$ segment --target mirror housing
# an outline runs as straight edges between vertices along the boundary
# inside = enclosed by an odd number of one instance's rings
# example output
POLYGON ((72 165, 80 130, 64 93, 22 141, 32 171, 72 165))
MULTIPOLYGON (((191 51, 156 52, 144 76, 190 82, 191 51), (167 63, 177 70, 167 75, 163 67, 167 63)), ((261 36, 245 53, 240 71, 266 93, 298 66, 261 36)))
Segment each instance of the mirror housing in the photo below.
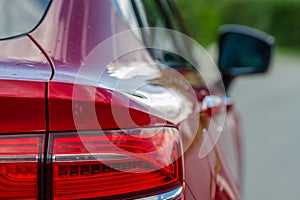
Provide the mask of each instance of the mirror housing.
POLYGON ((232 80, 234 76, 250 74, 263 73, 267 71, 272 57, 273 49, 275 42, 274 37, 256 29, 240 25, 225 25, 220 28, 219 47, 219 56, 218 65, 220 70, 224 76, 231 77, 232 80))

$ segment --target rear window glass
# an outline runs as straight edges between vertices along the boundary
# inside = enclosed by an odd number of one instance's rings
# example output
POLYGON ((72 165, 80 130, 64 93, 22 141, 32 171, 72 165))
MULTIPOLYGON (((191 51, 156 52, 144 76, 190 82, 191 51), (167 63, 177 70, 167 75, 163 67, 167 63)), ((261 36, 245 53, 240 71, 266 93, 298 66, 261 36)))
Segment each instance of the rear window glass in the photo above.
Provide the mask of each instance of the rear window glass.
POLYGON ((0 0, 0 39, 3 39, 12 37, 30 32, 36 26, 37 26, 40 21, 43 17, 50 3, 50 0, 0 0))

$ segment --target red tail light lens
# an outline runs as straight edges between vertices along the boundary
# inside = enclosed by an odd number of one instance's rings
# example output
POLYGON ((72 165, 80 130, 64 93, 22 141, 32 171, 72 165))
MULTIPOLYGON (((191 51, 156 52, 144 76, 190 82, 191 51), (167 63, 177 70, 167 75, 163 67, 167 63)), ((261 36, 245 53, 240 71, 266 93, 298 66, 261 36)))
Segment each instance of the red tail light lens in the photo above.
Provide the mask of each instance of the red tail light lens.
POLYGON ((12 135, 8 136, 0 136, 0 199, 38 199, 38 167, 41 157, 42 157, 43 137, 42 135, 12 135))
POLYGON ((152 195, 165 192, 182 186, 182 165, 180 156, 181 154, 181 144, 177 130, 172 128, 150 128, 146 129, 122 130, 99 132, 69 133, 52 133, 50 136, 50 144, 49 153, 52 159, 52 175, 53 199, 82 199, 86 198, 91 199, 129 199, 152 195))

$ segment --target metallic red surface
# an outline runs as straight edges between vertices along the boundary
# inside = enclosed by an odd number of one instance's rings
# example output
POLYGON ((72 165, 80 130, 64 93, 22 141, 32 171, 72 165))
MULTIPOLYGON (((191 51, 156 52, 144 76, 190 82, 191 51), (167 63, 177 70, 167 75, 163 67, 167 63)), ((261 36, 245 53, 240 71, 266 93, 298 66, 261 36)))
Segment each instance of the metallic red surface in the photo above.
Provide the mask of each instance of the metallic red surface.
POLYGON ((88 130, 111 129, 123 128, 142 127, 147 126, 170 125, 170 123, 165 120, 150 115, 146 111, 144 107, 132 101, 128 105, 128 98, 121 94, 120 93, 105 89, 82 85, 56 82, 49 82, 49 130, 52 131, 88 130), (77 93, 73 93, 75 89, 77 93))
MULTIPOLYGON (((146 103, 145 107, 141 106, 135 106, 133 110, 137 110, 136 115, 133 119, 140 120, 132 124, 126 120, 128 115, 128 98, 133 102, 144 105, 147 99, 151 99, 151 103, 155 105, 162 105, 164 99, 162 95, 174 92, 174 85, 167 85, 165 80, 169 80, 176 85, 181 79, 178 75, 166 70, 159 69, 159 74, 155 75, 150 73, 139 83, 148 87, 141 88, 137 91, 127 90, 129 88, 119 88, 118 102, 112 103, 111 95, 115 84, 122 80, 113 76, 105 69, 107 66, 99 65, 97 62, 91 63, 99 66, 99 71, 104 69, 106 80, 104 86, 112 90, 96 89, 97 83, 93 83, 89 86, 75 84, 75 86, 82 95, 74 98, 74 84, 76 81, 77 73, 80 68, 82 63, 93 49, 103 41, 111 36, 120 32, 128 30, 128 26, 123 21, 116 12, 110 1, 100 1, 94 0, 84 1, 71 1, 53 1, 46 17, 41 24, 31 35, 44 49, 54 63, 56 70, 52 81, 49 82, 49 127, 51 131, 94 129, 101 128, 106 129, 118 127, 130 127, 159 124, 161 121, 149 120, 149 115, 145 114, 149 108, 146 103), (164 88, 160 98, 152 99, 153 95, 157 95, 158 90, 155 85, 151 84, 153 75, 157 77, 154 79, 164 86, 164 88), (120 124, 116 123, 111 112, 116 105, 119 111, 119 115, 124 120, 117 120, 120 124), (144 98, 138 98, 131 96, 135 91, 143 94, 144 98), (91 117, 91 113, 95 113, 98 116, 96 121, 91 117), (81 113, 78 118, 74 124, 74 115, 81 113), (93 96, 89 96, 90 92, 93 96)), ((188 199, 210 199, 214 196, 212 193, 218 185, 213 181, 217 174, 212 173, 217 163, 215 156, 217 152, 216 149, 204 159, 199 159, 199 150, 201 143, 201 128, 206 126, 200 120, 200 129, 199 133, 185 154, 186 178, 186 183, 190 189, 188 193, 188 199)), ((192 125, 198 120, 198 112, 196 108, 197 101, 190 98, 188 92, 183 88, 178 87, 181 92, 178 96, 179 102, 173 102, 169 99, 169 104, 159 109, 171 112, 166 116, 174 116, 170 118, 164 118, 159 111, 155 112, 157 119, 161 118, 179 127, 184 140, 190 140, 189 134, 194 131, 192 125), (185 109, 182 119, 173 114, 189 105, 194 109, 191 110, 185 109)), ((108 49, 103 54, 99 54, 98 59, 112 57, 112 49, 108 49)), ((87 79, 95 74, 97 69, 93 69, 82 78, 87 79)), ((123 48, 123 45, 134 45, 134 39, 129 43, 118 43, 118 48, 123 48)), ((132 79, 127 79, 126 85, 137 84, 136 80, 132 79)), ((203 98, 198 90, 194 90, 200 102, 203 98)), ((232 182, 229 174, 225 180, 232 182)), ((198 84, 197 89, 201 88, 206 87, 198 84)), ((147 57, 146 52, 141 52, 141 54, 147 57)), ((140 59, 133 55, 134 59, 140 59)))
POLYGON ((46 130, 46 121, 44 91, 45 93, 45 83, 41 82, 29 81, 5 80, 0 80, 0 133, 28 132, 40 132, 46 130))
POLYGON ((38 80, 47 81, 51 75, 51 68, 45 57, 30 39, 26 36, 22 36, 22 37, 5 40, 0 40, 0 47, 1 51, 0 56, 0 79, 25 80, 38 80))
MULTIPOLYGON (((128 30, 128 27, 115 10, 111 1, 97 0, 82 1, 74 0, 66 1, 54 0, 51 4, 49 11, 40 25, 30 34, 30 38, 25 36, 15 39, 0 41, 0 48, 5 50, 0 53, 0 69, 2 69, 0 76, 0 133, 23 132, 37 132, 46 130, 46 113, 45 109, 48 105, 49 132, 100 129, 110 129, 165 125, 171 125, 179 128, 184 144, 192 140, 192 145, 188 145, 184 156, 185 164, 185 182, 188 187, 187 194, 187 199, 209 199, 221 197, 225 195, 230 199, 240 199, 239 181, 235 181, 228 164, 227 155, 221 152, 231 144, 220 143, 205 159, 199 159, 199 151, 202 141, 202 130, 207 127, 207 122, 211 119, 208 115, 198 109, 204 95, 197 89, 206 87, 200 84, 192 91, 186 90, 185 83, 180 74, 154 65, 145 68, 147 75, 137 78, 124 79, 117 77, 115 71, 108 71, 106 65, 101 65, 97 62, 89 63, 98 67, 91 70, 82 78, 86 81, 101 69, 105 80, 101 86, 96 82, 85 83, 76 81, 82 63, 95 47, 111 36, 120 32, 128 30), (118 88, 113 87, 119 82, 126 83, 118 88), (129 87, 138 84, 144 87, 134 88, 129 87), (54 73, 46 57, 55 68, 54 73), (45 106, 45 97, 48 97, 48 104, 45 106), (225 188, 225 193, 220 192, 220 188, 225 188), (195 139, 193 134, 199 128, 195 139), (43 53, 38 49, 42 48, 43 53), (176 98, 172 98, 176 94, 176 98)), ((239 132, 236 126, 236 115, 227 115, 227 119, 233 123, 225 129, 236 147, 235 154, 240 151, 239 132)), ((139 56, 127 54, 128 58, 142 63, 153 62, 147 51, 141 49, 139 56)), ((133 36, 127 42, 117 44, 120 50, 125 46, 139 44, 138 39, 133 36)), ((108 49, 98 56, 101 61, 113 56, 112 49, 108 49)), ((115 69, 125 69, 128 63, 121 60, 115 69)), ((241 156, 234 155, 239 164, 241 156)), ((199 84, 204 81, 195 81, 199 84)))
MULTIPOLYGON (((30 34, 45 50, 52 59, 56 69, 54 77, 54 80, 65 81, 69 82, 74 79, 74 75, 78 70, 83 61, 93 48, 101 42, 113 35, 112 26, 117 26, 117 24, 111 24, 111 14, 113 7, 111 1, 101 1, 97 0, 81 1, 71 0, 69 1, 53 1, 45 18, 37 29, 30 34)), ((119 18, 119 23, 123 22, 119 18)), ((123 23, 123 27, 127 26, 123 23)))
POLYGON ((38 132, 46 130, 45 93, 45 85, 44 81, 47 81, 51 75, 51 68, 44 56, 31 40, 27 36, 6 40, 0 40, 0 47, 1 50, 0 57, 0 133, 25 132, 38 132))

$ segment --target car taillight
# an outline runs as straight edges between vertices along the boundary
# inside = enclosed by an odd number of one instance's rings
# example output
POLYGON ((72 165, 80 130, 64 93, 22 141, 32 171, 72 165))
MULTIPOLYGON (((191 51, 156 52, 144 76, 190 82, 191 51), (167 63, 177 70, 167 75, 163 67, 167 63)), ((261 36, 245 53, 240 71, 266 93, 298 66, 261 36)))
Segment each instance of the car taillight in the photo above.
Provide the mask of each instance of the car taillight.
POLYGON ((182 187, 183 181, 181 156, 181 141, 178 133, 175 128, 155 128, 135 129, 119 130, 99 132, 95 131, 75 133, 51 133, 50 136, 48 154, 51 158, 52 170, 52 183, 53 199, 127 199, 138 198, 167 192, 176 188, 182 187))
POLYGON ((11 135, 7 136, 0 136, 0 199, 38 199, 38 175, 40 159, 42 158, 43 148, 43 143, 44 139, 42 135, 11 135))

